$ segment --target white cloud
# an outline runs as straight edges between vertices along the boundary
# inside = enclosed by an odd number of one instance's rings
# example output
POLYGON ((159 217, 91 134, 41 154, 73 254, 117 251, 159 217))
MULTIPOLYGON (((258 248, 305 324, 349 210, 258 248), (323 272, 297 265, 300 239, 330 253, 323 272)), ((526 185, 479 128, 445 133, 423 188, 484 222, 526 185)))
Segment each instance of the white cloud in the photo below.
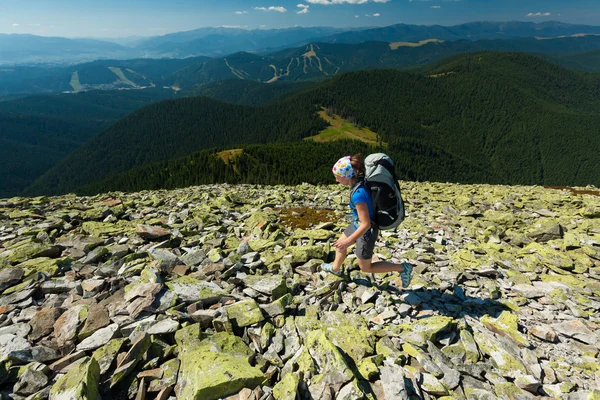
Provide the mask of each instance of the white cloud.
POLYGON ((298 4, 297 7, 300 8, 301 8, 301 10, 296 12, 298 14, 307 14, 309 12, 309 8, 310 6, 302 4, 298 4))
POLYGON ((266 25, 262 24, 261 26, 260 24, 260 28, 266 28, 266 25))
POLYGON ((12 25, 13 27, 17 27, 21 24, 15 23, 13 23, 12 25))
POLYGON ((248 11, 236 11, 235 14, 239 15, 248 14, 248 11))
POLYGON ((267 8, 265 7, 254 7, 255 10, 264 11, 275 11, 283 13, 287 11, 287 9, 281 6, 271 6, 267 8))
POLYGON ((369 2, 370 1, 378 3, 385 3, 392 0, 305 0, 308 2, 312 4, 328 5, 343 4, 364 4, 369 2))
POLYGON ((380 15, 380 13, 375 13, 374 12, 373 17, 379 17, 380 15))
POLYGON ((442 7, 440 6, 430 6, 430 8, 435 9, 439 9, 442 7))
POLYGON ((528 13, 527 16, 530 17, 536 17, 545 16, 543 17, 549 16, 552 14, 548 12, 543 13, 539 12, 536 13, 528 13))
POLYGON ((359 18, 359 16, 357 15, 355 15, 355 18, 359 18))

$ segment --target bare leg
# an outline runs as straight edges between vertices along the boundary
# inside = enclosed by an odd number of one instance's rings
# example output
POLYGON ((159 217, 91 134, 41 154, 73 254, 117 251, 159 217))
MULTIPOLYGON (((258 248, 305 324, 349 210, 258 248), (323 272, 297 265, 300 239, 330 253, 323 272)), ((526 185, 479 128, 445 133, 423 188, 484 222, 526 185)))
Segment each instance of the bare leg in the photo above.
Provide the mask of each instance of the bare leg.
MULTIPOLYGON (((340 270, 347 256, 347 249, 341 250, 336 248, 336 252, 335 259, 333 262, 333 270, 336 272, 340 270)), ((345 238, 347 237, 343 232, 340 238, 345 238)))
MULTIPOLYGON (((386 261, 380 261, 373 263, 371 259, 367 260, 363 260, 359 259, 358 261, 361 272, 372 273, 400 272, 404 271, 404 265, 400 264, 391 263, 386 261)), ((337 260, 337 254, 336 257, 337 260)))

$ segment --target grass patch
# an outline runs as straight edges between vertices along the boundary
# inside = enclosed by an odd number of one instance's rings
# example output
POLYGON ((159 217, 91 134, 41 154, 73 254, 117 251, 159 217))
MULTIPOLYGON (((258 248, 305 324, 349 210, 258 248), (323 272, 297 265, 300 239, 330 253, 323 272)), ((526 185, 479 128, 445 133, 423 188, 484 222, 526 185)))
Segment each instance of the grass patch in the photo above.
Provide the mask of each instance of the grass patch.
POLYGON ((389 45, 392 50, 395 50, 400 47, 417 47, 422 46, 429 43, 442 43, 445 41, 438 39, 425 39, 427 40, 422 40, 418 42, 391 42, 389 45))
POLYGON ((243 153, 243 149, 229 149, 231 150, 227 150, 216 153, 216 157, 220 158, 224 163, 229 164, 233 161, 240 155, 243 153))
MULTIPOLYGON (((358 140, 373 145, 377 145, 377 134, 367 128, 361 128, 357 127, 353 124, 337 115, 330 116, 323 110, 318 113, 318 115, 331 125, 317 135, 306 138, 304 140, 312 140, 316 142, 329 142, 344 139, 358 140)), ((384 147, 387 144, 383 143, 384 147)))

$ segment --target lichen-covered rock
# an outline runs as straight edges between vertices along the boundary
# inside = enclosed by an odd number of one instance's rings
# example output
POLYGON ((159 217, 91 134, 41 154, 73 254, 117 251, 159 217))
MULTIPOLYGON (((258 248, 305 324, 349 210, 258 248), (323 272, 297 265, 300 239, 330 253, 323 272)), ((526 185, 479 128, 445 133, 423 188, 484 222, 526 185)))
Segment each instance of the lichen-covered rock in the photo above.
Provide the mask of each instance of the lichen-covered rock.
POLYGON ((374 354, 375 341, 371 333, 368 328, 367 322, 364 317, 354 314, 346 314, 338 312, 329 312, 324 314, 320 322, 321 329, 332 342, 357 362, 363 358, 374 354))
POLYGON ((120 358, 116 369, 110 378, 110 385, 113 387, 124 379, 137 365, 145 355, 151 344, 151 339, 149 335, 143 334, 134 342, 129 350, 124 357, 120 358))
POLYGON ((335 233, 329 230, 321 229, 303 230, 305 229, 298 229, 294 231, 294 236, 300 238, 306 238, 316 240, 326 240, 335 236, 335 233))
POLYGON ((315 365, 317 368, 317 372, 321 377, 321 382, 327 375, 327 384, 336 390, 340 389, 342 385, 353 379, 354 375, 344 358, 334 343, 330 341, 322 330, 316 330, 309 333, 305 341, 306 346, 310 355, 315 361, 315 365))
POLYGON ((448 390, 441 381, 440 381, 434 376, 430 374, 425 373, 423 376, 423 381, 421 387, 424 391, 430 394, 438 396, 444 396, 450 393, 448 390))
POLYGON ((253 388, 261 384, 265 378, 264 374, 258 368, 250 366, 248 359, 250 351, 239 339, 232 335, 224 333, 219 334, 200 343, 199 347, 182 348, 179 355, 181 362, 178 380, 178 398, 201 400, 216 400, 236 393, 244 387, 253 388))
POLYGON ((94 358, 86 357, 77 367, 69 370, 64 376, 60 377, 52 387, 50 397, 57 400, 95 400, 99 398, 98 389, 98 385, 100 372, 98 363, 94 358))
POLYGON ((56 258, 60 256, 60 250, 55 246, 37 242, 33 239, 29 239, 18 243, 17 245, 10 247, 4 252, 0 254, 0 259, 4 259, 8 262, 14 264, 18 264, 30 259, 40 258, 56 258))
POLYGON ((76 349, 80 351, 85 351, 94 350, 105 345, 114 337, 117 332, 119 328, 119 324, 112 324, 108 326, 98 330, 88 337, 82 341, 77 345, 76 349))
POLYGON ((528 373, 527 369, 519 355, 515 354, 508 349, 506 345, 490 334, 488 334, 480 330, 475 330, 474 336, 480 350, 485 354, 489 356, 493 364, 501 375, 506 377, 515 378, 521 375, 527 375, 528 373))
POLYGON ((105 345, 103 347, 99 348, 93 352, 92 356, 97 362, 99 366, 99 372, 102 377, 108 372, 110 367, 117 356, 122 347, 126 340, 126 338, 117 338, 111 340, 105 345))
POLYGON ((83 304, 72 307, 61 315, 55 323, 54 326, 54 332, 57 344, 60 346, 64 346, 68 342, 73 340, 76 336, 79 328, 87 318, 89 309, 88 305, 83 304))
POLYGON ((436 340, 436 336, 451 329, 454 325, 454 321, 453 318, 444 316, 434 316, 415 321, 409 324, 399 324, 396 329, 399 329, 401 337, 406 341, 418 345, 423 345, 428 341, 432 341, 436 340))
POLYGON ((183 301, 193 303, 191 302, 203 301, 209 303, 218 301, 222 297, 227 295, 227 292, 225 291, 215 283, 202 281, 188 276, 184 276, 171 281, 166 282, 167 287, 171 290, 183 301))
POLYGON ((261 293, 272 296, 274 300, 286 294, 288 290, 284 277, 280 275, 270 275, 264 276, 248 275, 243 279, 245 284, 249 287, 261 293))
POLYGON ((563 228, 558 224, 554 221, 548 220, 535 225, 528 234, 529 237, 540 243, 544 243, 555 239, 561 239, 563 235, 563 228))
POLYGON ((271 317, 273 317, 284 314, 286 312, 286 308, 292 303, 293 297, 290 293, 286 293, 286 294, 269 304, 261 305, 261 309, 265 312, 271 317))
POLYGON ((83 223, 81 228, 82 232, 95 237, 111 236, 116 235, 120 235, 133 232, 136 229, 126 221, 120 220, 115 223, 110 223, 91 221, 87 221, 83 223))
POLYGON ((188 399, 209 394, 227 398, 304 397, 350 400, 384 398, 528 398, 541 395, 568 399, 593 398, 600 375, 598 352, 600 293, 600 198, 591 190, 560 190, 538 187, 401 182, 409 216, 397 230, 381 232, 373 252, 380 258, 409 261, 417 267, 410 290, 401 289, 397 273, 368 275, 358 270, 355 257, 348 260, 349 273, 343 279, 318 271, 318 266, 332 254, 330 241, 345 227, 341 216, 347 209, 347 189, 338 186, 293 186, 221 185, 83 197, 74 195, 0 200, 0 382, 5 393, 31 400, 49 398, 53 381, 86 366, 91 352, 101 375, 100 391, 104 398, 168 398, 186 390, 179 382, 182 376, 193 383, 188 399), (157 235, 135 232, 138 224, 163 231, 157 235), (303 210, 312 210, 304 222, 303 210))
POLYGON ((250 300, 241 301, 227 307, 227 314, 230 320, 234 322, 236 326, 241 328, 262 322, 264 319, 262 312, 255 300, 250 299, 250 300))
POLYGON ((529 347, 530 343, 525 335, 518 331, 518 319, 516 315, 504 310, 498 318, 492 318, 486 315, 481 318, 481 322, 490 330, 500 335, 507 337, 516 344, 523 347, 529 347))
POLYGON ((273 388, 273 397, 277 400, 296 400, 298 393, 298 387, 300 380, 296 374, 292 373, 287 373, 273 388))

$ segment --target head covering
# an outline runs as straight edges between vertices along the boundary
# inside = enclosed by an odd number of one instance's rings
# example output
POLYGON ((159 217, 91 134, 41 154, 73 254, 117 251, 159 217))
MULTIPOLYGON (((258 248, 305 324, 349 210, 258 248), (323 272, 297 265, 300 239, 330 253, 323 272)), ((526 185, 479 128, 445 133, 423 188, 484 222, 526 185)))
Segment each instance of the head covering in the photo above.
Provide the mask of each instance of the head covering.
POLYGON ((346 156, 339 159, 332 168, 333 174, 342 177, 347 178, 351 178, 355 177, 355 173, 351 163, 351 156, 346 156))

